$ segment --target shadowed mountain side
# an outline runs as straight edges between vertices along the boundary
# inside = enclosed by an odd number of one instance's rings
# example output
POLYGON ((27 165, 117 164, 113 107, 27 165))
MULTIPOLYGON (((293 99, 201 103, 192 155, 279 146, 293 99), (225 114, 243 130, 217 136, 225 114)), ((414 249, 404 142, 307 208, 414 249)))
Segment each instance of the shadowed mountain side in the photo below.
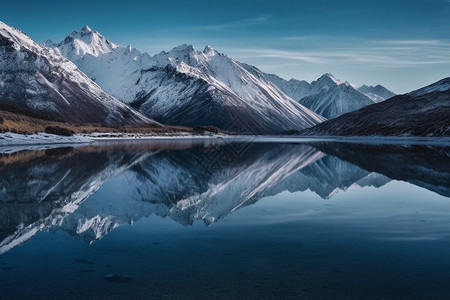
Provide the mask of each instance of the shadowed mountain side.
POLYGON ((422 136, 426 137, 433 136, 450 136, 450 78, 445 78, 431 85, 404 95, 396 96, 385 101, 364 107, 360 109, 343 115, 334 119, 323 122, 311 128, 305 129, 301 134, 310 135, 353 136, 368 136, 372 135, 379 136, 422 136))
POLYGON ((426 146, 375 145, 366 145, 339 143, 322 143, 313 145, 322 151, 359 166, 364 169, 371 172, 376 172, 387 176, 392 179, 406 181, 448 197, 450 196, 450 147, 426 146))

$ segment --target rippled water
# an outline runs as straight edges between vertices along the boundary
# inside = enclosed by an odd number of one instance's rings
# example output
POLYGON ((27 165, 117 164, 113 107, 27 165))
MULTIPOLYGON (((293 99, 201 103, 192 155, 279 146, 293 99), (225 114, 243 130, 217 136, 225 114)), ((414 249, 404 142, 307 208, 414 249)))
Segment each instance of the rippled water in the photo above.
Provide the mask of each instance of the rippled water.
POLYGON ((385 146, 327 143, 277 143, 186 140, 125 143, 120 142, 73 148, 62 148, 43 151, 26 151, 0 156, 0 287, 2 299, 129 299, 264 298, 285 299, 448 299, 450 272, 450 148, 434 146, 385 146))

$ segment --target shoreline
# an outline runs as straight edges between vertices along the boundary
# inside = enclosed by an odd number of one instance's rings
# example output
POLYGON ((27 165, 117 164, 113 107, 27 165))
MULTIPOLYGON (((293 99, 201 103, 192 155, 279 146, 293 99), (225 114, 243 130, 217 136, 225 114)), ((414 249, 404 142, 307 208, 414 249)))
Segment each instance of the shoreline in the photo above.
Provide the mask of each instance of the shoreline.
POLYGON ((381 145, 385 144, 392 145, 411 145, 450 146, 450 137, 428 137, 394 136, 390 137, 384 136, 355 136, 351 137, 341 136, 290 136, 282 135, 278 136, 274 135, 236 135, 216 134, 194 135, 190 133, 158 135, 138 133, 108 133, 76 134, 72 136, 61 136, 44 133, 40 133, 27 135, 12 133, 0 133, 0 153, 9 153, 24 150, 42 150, 59 147, 78 146, 90 144, 95 145, 104 142, 122 142, 138 141, 145 142, 161 140, 227 140, 231 142, 279 143, 311 143, 330 142, 360 144, 381 145))

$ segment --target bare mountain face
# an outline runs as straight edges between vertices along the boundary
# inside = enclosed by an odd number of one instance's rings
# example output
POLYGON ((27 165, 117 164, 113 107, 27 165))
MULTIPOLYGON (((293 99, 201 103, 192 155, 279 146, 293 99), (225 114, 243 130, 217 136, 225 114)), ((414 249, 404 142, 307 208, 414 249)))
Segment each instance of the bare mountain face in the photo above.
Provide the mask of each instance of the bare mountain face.
POLYGON ((232 131, 258 133, 274 133, 311 127, 325 119, 293 100, 267 79, 261 71, 256 68, 239 62, 209 47, 199 52, 189 45, 181 45, 168 52, 162 52, 152 57, 133 48, 115 45, 96 31, 84 26, 79 32, 75 31, 58 44, 53 44, 63 55, 70 59, 86 74, 110 94, 131 105, 147 116, 165 124, 190 126, 205 125, 212 125, 232 131))
POLYGON ((435 83, 423 88, 404 95, 396 96, 380 103, 374 104, 344 115, 335 119, 327 121, 302 132, 307 135, 357 136, 366 136, 370 135, 383 136, 450 136, 450 78, 445 78, 435 83))
POLYGON ((347 82, 342 82, 338 80, 331 74, 325 74, 315 81, 310 84, 305 81, 301 81, 294 79, 288 81, 272 74, 265 74, 266 78, 271 81, 284 92, 289 96, 303 105, 326 118, 330 119, 375 103, 383 101, 395 95, 395 94, 380 85, 373 87, 366 86, 358 87, 347 82))
POLYGON ((0 101, 11 105, 30 108, 56 116, 68 121, 79 123, 98 123, 110 125, 136 124, 143 123, 156 123, 105 92, 96 84, 77 68, 77 66, 63 56, 59 52, 45 46, 37 44, 24 33, 1 22, 0 24, 0 101))

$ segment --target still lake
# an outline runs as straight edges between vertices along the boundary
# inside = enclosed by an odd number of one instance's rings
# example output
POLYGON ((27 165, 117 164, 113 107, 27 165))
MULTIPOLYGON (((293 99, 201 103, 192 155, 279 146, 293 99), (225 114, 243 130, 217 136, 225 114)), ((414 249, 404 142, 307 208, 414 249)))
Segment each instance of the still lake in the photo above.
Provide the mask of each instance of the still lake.
POLYGON ((441 146, 364 145, 336 143, 297 143, 187 139, 144 142, 107 142, 94 145, 0 154, 0 299, 349 299, 449 299, 450 292, 450 148, 441 146))

